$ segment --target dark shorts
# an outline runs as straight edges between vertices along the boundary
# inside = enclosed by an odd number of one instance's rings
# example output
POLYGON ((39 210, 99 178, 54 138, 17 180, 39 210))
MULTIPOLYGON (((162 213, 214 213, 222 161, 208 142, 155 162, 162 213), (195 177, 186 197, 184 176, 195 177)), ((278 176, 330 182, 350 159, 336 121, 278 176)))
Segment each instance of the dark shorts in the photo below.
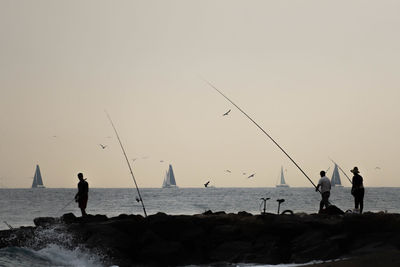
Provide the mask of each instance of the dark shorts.
POLYGON ((79 196, 78 202, 79 206, 79 208, 84 209, 86 209, 88 198, 88 196, 79 196))
POLYGON ((362 200, 364 197, 365 192, 364 188, 358 188, 354 190, 353 191, 353 196, 357 199, 362 200))

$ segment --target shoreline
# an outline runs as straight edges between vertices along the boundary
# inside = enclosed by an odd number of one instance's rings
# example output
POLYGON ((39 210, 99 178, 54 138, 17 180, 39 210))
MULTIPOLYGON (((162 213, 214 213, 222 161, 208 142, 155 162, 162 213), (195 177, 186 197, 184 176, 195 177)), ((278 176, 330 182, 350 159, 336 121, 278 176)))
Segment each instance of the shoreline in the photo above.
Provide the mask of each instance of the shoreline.
POLYGON ((171 266, 196 264, 201 265, 221 262, 252 264, 306 264, 312 261, 329 261, 302 266, 333 266, 337 267, 354 266, 375 266, 367 264, 384 261, 387 267, 393 262, 399 266, 400 258, 400 214, 376 213, 334 215, 310 214, 280 215, 273 214, 255 215, 246 212, 230 213, 209 211, 202 214, 190 215, 168 215, 163 213, 147 216, 122 214, 116 217, 108 218, 104 215, 90 215, 84 218, 69 213, 59 217, 51 217, 35 218, 35 227, 25 227, 0 231, 0 249, 8 246, 29 247, 36 250, 53 243, 69 248, 84 247, 89 251, 102 252, 104 262, 124 266, 138 265, 153 266, 164 264, 171 266))

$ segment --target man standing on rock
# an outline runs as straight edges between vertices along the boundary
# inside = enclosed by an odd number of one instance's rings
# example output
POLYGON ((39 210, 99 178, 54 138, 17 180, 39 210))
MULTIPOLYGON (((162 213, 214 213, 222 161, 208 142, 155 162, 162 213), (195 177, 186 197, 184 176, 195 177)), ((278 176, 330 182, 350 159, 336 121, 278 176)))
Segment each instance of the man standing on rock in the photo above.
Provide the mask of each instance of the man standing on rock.
POLYGON ((355 209, 357 212, 359 207, 360 207, 359 212, 361 214, 363 210, 363 202, 365 190, 363 184, 363 179, 361 175, 359 175, 359 172, 358 167, 355 167, 351 170, 350 170, 353 174, 354 175, 352 179, 352 186, 351 193, 354 197, 355 203, 355 209))
POLYGON ((88 198, 88 194, 89 188, 88 184, 84 178, 82 173, 78 173, 78 175, 77 175, 80 181, 79 180, 78 187, 78 191, 76 195, 75 196, 75 201, 78 202, 79 208, 81 209, 82 217, 87 216, 87 214, 85 210, 87 205, 88 198))
POLYGON ((331 183, 329 179, 330 178, 325 177, 326 173, 325 171, 321 171, 320 174, 321 177, 316 188, 316 191, 320 190, 322 198, 320 202, 320 206, 319 213, 321 213, 323 209, 323 207, 327 208, 330 205, 329 200, 331 187, 331 183))

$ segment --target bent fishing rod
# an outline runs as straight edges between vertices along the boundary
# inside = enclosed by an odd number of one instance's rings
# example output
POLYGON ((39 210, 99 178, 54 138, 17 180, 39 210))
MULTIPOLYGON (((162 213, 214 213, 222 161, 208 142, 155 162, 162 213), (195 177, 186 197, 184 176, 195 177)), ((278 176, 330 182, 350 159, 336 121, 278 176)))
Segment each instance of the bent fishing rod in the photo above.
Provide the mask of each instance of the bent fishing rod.
POLYGON ((338 166, 338 167, 341 171, 346 177, 349 181, 352 185, 353 184, 352 181, 340 166, 334 161, 330 158, 331 161, 337 166, 338 166))
POLYGON ((314 183, 309 177, 302 169, 292 158, 273 138, 256 122, 244 111, 230 99, 223 93, 212 84, 208 81, 203 78, 203 82, 204 80, 208 85, 214 89, 227 100, 232 104, 242 113, 252 122, 272 141, 292 162, 301 172, 310 182, 316 189, 317 187, 314 183))
POLYGON ((147 215, 143 200, 141 196, 140 191, 133 173, 132 168, 130 164, 124 148, 121 141, 115 126, 110 116, 105 109, 105 112, 114 130, 118 140, 121 148, 124 155, 130 171, 130 173, 133 179, 139 197, 139 201, 141 202, 145 217, 147 217, 147 215))
POLYGON ((75 198, 73 199, 67 203, 64 207, 60 209, 57 213, 58 214, 71 204, 74 200, 75 202, 75 198))

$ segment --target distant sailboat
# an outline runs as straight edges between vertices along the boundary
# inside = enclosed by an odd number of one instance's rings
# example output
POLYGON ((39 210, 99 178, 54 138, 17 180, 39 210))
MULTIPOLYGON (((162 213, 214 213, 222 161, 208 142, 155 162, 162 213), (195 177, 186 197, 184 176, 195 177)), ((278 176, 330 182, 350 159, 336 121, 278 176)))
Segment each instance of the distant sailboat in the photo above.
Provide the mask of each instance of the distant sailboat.
POLYGON ((340 176, 338 166, 335 162, 335 164, 334 169, 332 175, 331 182, 331 186, 334 187, 343 187, 343 184, 342 186, 340 176))
POLYGON ((40 165, 36 165, 36 168, 33 181, 32 186, 32 188, 45 188, 45 185, 44 187, 43 182, 39 166, 40 165))
POLYGON ((277 184, 276 187, 286 187, 286 188, 290 186, 287 184, 286 184, 284 176, 283 167, 282 165, 281 170, 280 184, 277 184))
POLYGON ((178 188, 178 185, 177 187, 176 182, 174 174, 171 163, 168 170, 165 175, 163 183, 162 188, 178 188))

